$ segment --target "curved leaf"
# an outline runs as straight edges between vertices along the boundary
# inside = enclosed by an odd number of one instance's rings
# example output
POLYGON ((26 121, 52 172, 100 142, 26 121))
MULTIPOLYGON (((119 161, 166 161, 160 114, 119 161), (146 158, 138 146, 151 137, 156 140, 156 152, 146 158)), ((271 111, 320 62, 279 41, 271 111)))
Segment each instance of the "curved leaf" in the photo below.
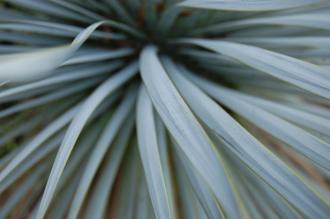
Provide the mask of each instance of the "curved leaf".
POLYGON ((221 204, 225 217, 240 218, 236 209, 236 204, 229 184, 214 147, 207 135, 170 80, 157 57, 157 51, 155 47, 149 46, 144 49, 140 57, 140 70, 143 81, 146 88, 155 108, 159 114, 169 131, 173 136, 184 153, 193 166, 207 183, 221 204))
POLYGON ((137 68, 137 63, 133 63, 119 72, 114 76, 110 78, 101 84, 86 100, 81 107, 79 111, 75 117, 70 125, 61 145, 48 180, 45 191, 42 198, 38 213, 37 214, 37 218, 43 218, 47 210, 55 192, 56 186, 58 183, 67 161, 74 146, 81 132, 91 115, 100 103, 112 92, 117 89, 128 80, 136 74, 137 68))
POLYGON ((194 39, 189 39, 182 42, 191 43, 200 46, 235 59, 255 69, 273 76, 314 93, 330 100, 330 76, 326 70, 318 66, 284 55, 274 52, 252 46, 247 45, 216 40, 194 39))
MULTIPOLYGON (((269 185, 290 203, 310 218, 327 218, 329 211, 326 201, 321 199, 317 193, 313 191, 302 181, 297 176, 297 174, 259 142, 251 135, 218 105, 208 96, 193 84, 182 76, 174 66, 169 63, 166 65, 171 69, 170 73, 173 78, 184 96, 193 110, 204 123, 216 134, 226 147, 269 185)), ((213 93, 212 96, 216 97, 213 93)))
POLYGON ((324 0, 187 0, 179 4, 179 5, 187 7, 216 10, 242 11, 263 11, 280 10, 298 7, 319 3, 324 0))
POLYGON ((172 203, 170 203, 169 194, 166 187, 166 180, 164 176, 164 170, 162 166, 159 149, 158 139, 157 138, 156 127, 152 103, 146 92, 145 88, 141 86, 140 90, 137 108, 137 128, 140 156, 142 161, 148 187, 152 203, 155 210, 155 214, 157 218, 163 219, 168 218, 174 218, 173 211, 172 203))

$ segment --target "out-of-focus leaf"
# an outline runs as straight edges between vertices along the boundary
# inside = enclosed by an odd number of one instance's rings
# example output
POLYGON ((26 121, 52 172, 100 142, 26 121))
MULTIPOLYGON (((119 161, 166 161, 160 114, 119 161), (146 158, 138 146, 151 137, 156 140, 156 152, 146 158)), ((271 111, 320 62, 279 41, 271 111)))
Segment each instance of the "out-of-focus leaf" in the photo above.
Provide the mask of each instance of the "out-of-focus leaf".
POLYGON ((13 195, 0 207, 0 218, 7 218, 12 209, 13 209, 24 196, 28 194, 28 193, 32 188, 36 186, 37 183, 40 179, 41 175, 45 172, 46 166, 40 166, 39 168, 28 176, 27 177, 15 191, 13 195))
MULTIPOLYGON (((134 114, 128 117, 118 135, 114 141, 112 146, 105 158, 105 162, 100 176, 97 180, 94 190, 89 201, 89 205, 86 211, 86 217, 89 218, 102 219, 106 211, 109 197, 112 190, 115 179, 118 173, 119 166, 123 162, 122 159, 131 138, 132 133, 134 125, 134 114)), ((130 182, 135 184, 135 181, 130 182)))
POLYGON ((251 67, 273 76, 314 93, 330 100, 330 77, 327 71, 320 67, 294 58, 267 50, 247 45, 216 40, 194 39, 183 40, 185 42, 194 44, 233 58, 251 67))
POLYGON ((135 96, 132 90, 127 94, 127 96, 121 104, 114 113, 106 126, 103 131, 91 154, 83 175, 79 184, 73 200, 69 211, 68 218, 72 219, 77 218, 80 209, 83 203, 85 197, 88 191, 96 172, 105 156, 108 149, 113 143, 113 141, 117 133, 123 124, 128 114, 132 111, 135 100, 135 96))
POLYGON ((101 84, 86 100, 82 105, 79 111, 74 118, 65 136, 61 145, 48 180, 46 187, 45 192, 43 196, 37 216, 37 218, 43 218, 47 210, 55 192, 56 186, 64 169, 66 163, 69 158, 70 154, 83 128, 93 112, 108 95, 119 87, 136 74, 137 70, 137 63, 132 63, 127 67, 120 71, 114 76, 113 76, 101 84))
POLYGON ((292 8, 304 6, 321 2, 324 0, 187 0, 179 4, 182 6, 197 8, 206 9, 218 10, 241 11, 264 11, 279 10, 292 8))
POLYGON ((50 77, 34 82, 28 83, 0 91, 0 103, 8 101, 11 101, 30 96, 37 94, 47 89, 54 87, 52 86, 57 86, 63 83, 75 82, 82 79, 90 77, 94 77, 107 74, 107 73, 111 73, 114 69, 118 68, 122 63, 120 61, 112 62, 101 66, 95 65, 89 66, 85 66, 82 70, 81 66, 70 69, 70 70, 66 69, 62 71, 56 72, 60 75, 50 77))
POLYGON ((293 14, 277 16, 262 17, 252 18, 244 20, 244 19, 237 21, 231 21, 225 22, 220 25, 216 24, 204 27, 198 28, 192 31, 192 34, 201 34, 205 33, 212 34, 219 34, 227 32, 235 31, 244 31, 248 28, 257 27, 263 27, 271 25, 298 27, 307 28, 312 28, 316 31, 320 29, 323 30, 330 30, 329 12, 315 12, 313 13, 293 14))
MULTIPOLYGON (((71 44, 50 48, 44 49, 37 51, 27 53, 4 55, 0 56, 0 63, 2 70, 0 73, 0 80, 6 80, 21 81, 30 80, 34 79, 39 78, 48 74, 54 70, 62 64, 72 56, 98 27, 105 24, 112 26, 120 26, 116 22, 108 21, 101 21, 91 25, 83 31, 75 38, 71 44), (46 65, 43 63, 49 63, 46 65)), ((130 28, 126 28, 129 32, 130 28)))
POLYGON ((83 54, 75 57, 75 56, 70 59, 64 63, 63 64, 63 65, 82 64, 93 62, 101 61, 118 58, 122 58, 124 57, 132 54, 133 50, 128 48, 124 48, 126 49, 121 49, 113 51, 89 51, 85 53, 87 54, 83 54))
POLYGON ((205 81, 199 80, 198 85, 200 86, 220 102, 223 103, 234 111, 241 115, 251 122, 255 124, 289 145, 297 151, 321 167, 329 171, 330 157, 330 145, 325 142, 321 139, 296 126, 277 116, 253 104, 255 102, 243 97, 240 94, 216 85, 209 83, 205 81))

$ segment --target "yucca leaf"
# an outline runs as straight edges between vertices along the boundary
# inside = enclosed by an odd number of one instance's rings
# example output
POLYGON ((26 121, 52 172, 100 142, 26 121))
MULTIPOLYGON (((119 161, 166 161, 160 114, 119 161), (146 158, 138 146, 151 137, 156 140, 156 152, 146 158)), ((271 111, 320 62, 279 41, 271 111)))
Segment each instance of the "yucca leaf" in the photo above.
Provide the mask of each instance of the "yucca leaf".
MULTIPOLYGON (((79 179, 77 176, 75 179, 60 192, 58 193, 50 211, 48 215, 48 217, 52 219, 56 219, 58 217, 64 217, 67 212, 66 213, 67 206, 69 206, 71 202, 73 194, 75 193, 77 185, 79 184, 79 179)), ((35 217, 37 212, 38 208, 35 208, 31 215, 33 216, 31 217, 35 217)), ((40 204, 39 202, 37 206, 41 205, 40 204)))
MULTIPOLYGON (((9 140, 25 134, 32 130, 37 126, 44 121, 45 121, 44 118, 46 116, 45 112, 44 114, 41 114, 40 117, 36 117, 29 119, 25 120, 25 123, 22 124, 22 123, 19 124, 15 127, 8 130, 4 135, 0 136, 0 148, 4 146, 9 140)), ((56 115, 56 113, 58 113, 60 109, 59 108, 55 108, 55 109, 49 111, 48 114, 49 115, 56 115)))
POLYGON ((291 146, 297 151, 314 162, 321 167, 329 171, 328 166, 330 162, 328 158, 330 155, 330 145, 315 136, 276 116, 250 103, 245 101, 238 95, 228 92, 219 88, 216 93, 214 92, 216 89, 209 89, 210 87, 202 86, 206 84, 198 83, 200 85, 219 101, 223 103, 249 120, 253 123, 262 128, 291 146), (238 109, 237 106, 241 106, 238 109), (314 147, 310 147, 311 144, 314 147))
POLYGON ((157 218, 174 218, 173 209, 173 203, 170 203, 169 194, 166 187, 166 181, 164 171, 164 167, 162 166, 159 149, 159 146, 156 131, 156 123, 151 100, 148 96, 144 87, 141 87, 140 90, 137 108, 137 125, 139 145, 140 156, 141 156, 149 192, 151 197, 151 199, 155 212, 157 218))
POLYGON ((69 88, 65 87, 62 91, 58 92, 51 93, 48 95, 43 96, 39 98, 37 98, 32 101, 15 105, 5 110, 0 111, 0 118, 6 117, 21 111, 27 110, 31 108, 35 107, 63 98, 73 94, 75 94, 80 91, 81 92, 94 85, 98 82, 100 82, 101 78, 97 78, 86 82, 78 83, 75 85, 69 88))
POLYGON ((86 167, 86 171, 83 175, 81 179, 83 181, 79 185, 73 200, 71 209, 68 215, 68 218, 77 218, 78 214, 91 183, 93 178, 94 177, 99 166, 107 151, 118 131, 123 124, 128 115, 132 110, 134 102, 135 95, 130 91, 127 96, 117 110, 113 113, 112 117, 109 121, 99 139, 92 154, 91 155, 86 167))
MULTIPOLYGON (((114 200, 112 208, 114 208, 114 213, 115 217, 120 218, 133 218, 133 216, 136 216, 136 212, 138 209, 136 208, 137 202, 141 202, 143 197, 139 200, 139 193, 135 192, 140 190, 140 183, 142 177, 141 175, 143 170, 139 159, 138 152, 138 147, 136 137, 134 136, 131 143, 128 147, 125 156, 122 161, 122 174, 119 179, 120 184, 126 185, 124 187, 120 187, 117 191, 116 197, 115 195, 114 200)), ((94 208, 90 207, 89 212, 94 212, 94 208)), ((89 214, 87 215, 91 216, 94 214, 89 214)))
POLYGON ((282 25, 295 27, 312 28, 318 30, 318 29, 325 30, 329 30, 329 12, 322 12, 324 13, 317 12, 312 13, 298 14, 277 16, 273 16, 258 18, 253 18, 244 20, 234 21, 230 21, 226 23, 222 23, 221 25, 212 25, 198 29, 194 30, 191 34, 202 34, 204 33, 213 34, 217 33, 218 34, 226 32, 241 30, 243 31, 247 28, 262 26, 275 25, 282 25))
POLYGON ((218 10, 241 11, 262 11, 279 10, 298 7, 304 6, 317 3, 322 2, 322 0, 236 0, 232 1, 224 0, 210 0, 206 1, 200 0, 187 0, 179 4, 188 7, 207 9, 218 10))
POLYGON ((308 217, 316 217, 325 218, 328 213, 327 203, 319 198, 315 191, 311 191, 297 176, 297 175, 260 143, 233 120, 226 112, 204 93, 186 79, 182 77, 171 63, 166 64, 171 69, 170 74, 178 85, 180 82, 180 90, 182 94, 186 99, 193 110, 204 123, 219 137, 232 153, 239 157, 247 166, 262 178, 277 192, 308 217), (201 105, 196 100, 202 101, 205 105, 201 105), (308 194, 309 199, 301 198, 308 194), (290 188, 290 192, 285 191, 290 188), (299 202, 296 201, 299 197, 299 202))
POLYGON ((5 169, 1 171, 0 176, 0 182, 2 182, 5 177, 12 171, 27 157, 34 151, 39 147, 49 138, 57 132, 72 120, 73 116, 76 114, 80 106, 77 106, 65 113, 52 123, 50 124, 32 140, 25 146, 23 148, 15 157, 6 167, 5 169))
MULTIPOLYGON (((85 8, 76 4, 68 2, 66 2, 58 0, 51 0, 51 3, 56 4, 62 6, 62 7, 70 10, 70 15, 71 13, 72 12, 77 13, 83 16, 89 17, 89 18, 93 19, 94 23, 96 21, 102 20, 104 20, 107 19, 103 16, 99 15, 99 14, 94 12, 91 10, 85 8)), ((37 4, 40 5, 40 4, 41 3, 37 4)))
POLYGON ((120 20, 128 24, 135 26, 136 24, 135 20, 132 17, 124 7, 120 1, 116 0, 105 0, 105 4, 106 4, 119 16, 120 20))
POLYGON ((31 0, 27 1, 21 0, 5 0, 9 3, 15 4, 15 5, 28 8, 57 17, 67 19, 74 20, 80 22, 88 23, 93 22, 93 20, 75 12, 70 10, 66 9, 65 8, 55 4, 51 1, 31 0))
POLYGON ((289 47, 304 48, 326 48, 330 47, 330 41, 329 37, 317 36, 314 36, 310 37, 257 37, 250 38, 242 37, 230 37, 230 40, 233 41, 246 44, 251 44, 256 46, 260 46, 266 48, 279 50, 280 49, 284 49, 289 47))
POLYGON ((9 88, 5 90, 0 91, 0 102, 4 102, 8 101, 17 100, 17 98, 20 98, 35 95, 39 93, 44 89, 48 89, 55 85, 59 85, 64 83, 68 83, 72 82, 86 78, 100 75, 104 75, 112 71, 120 66, 121 62, 115 62, 100 66, 87 66, 83 69, 79 68, 73 68, 70 70, 66 69, 63 75, 61 71, 57 72, 54 72, 54 74, 59 74, 59 75, 52 77, 47 78, 34 82, 29 83, 19 86, 9 88))
POLYGON ((85 63, 102 61, 112 59, 118 58, 122 58, 126 56, 131 55, 133 51, 132 50, 132 49, 127 48, 129 49, 122 49, 114 51, 87 51, 85 52, 87 53, 76 56, 73 57, 64 63, 62 64, 64 65, 81 64, 85 64, 85 63))
POLYGON ((194 39, 185 41, 214 51, 221 54, 229 56, 251 67, 293 84, 330 100, 330 79, 326 70, 320 67, 294 58, 270 51, 255 47, 242 44, 213 40, 194 39))
POLYGON ((329 172, 330 156, 330 79, 329 22, 330 2, 324 0, 70 0, 0 0, 0 218, 35 218, 39 219, 84 218, 99 219, 108 218, 239 219, 290 218, 294 219, 309 218, 326 219, 330 215, 329 172))
POLYGON ((198 172, 204 179, 220 203, 224 212, 221 212, 227 217, 239 217, 237 212, 235 203, 230 186, 222 169, 219 158, 214 151, 214 147, 204 131, 168 77, 157 56, 157 51, 155 47, 149 46, 142 53, 140 59, 140 69, 143 81, 150 97, 157 111, 171 134, 178 143, 181 149, 198 172), (222 189, 216 186, 217 183, 222 183, 222 189), (171 102, 171 106, 164 103, 171 102))
POLYGON ((95 109, 108 95, 119 87, 129 79, 136 74, 137 68, 136 63, 133 63, 106 81, 95 90, 93 94, 84 102, 76 116, 74 117, 72 122, 64 138, 55 161, 46 187, 45 192, 40 205, 40 209, 37 215, 37 218, 42 218, 45 214, 49 206, 50 202, 53 197, 56 187, 64 168, 66 163, 83 127, 95 109))
POLYGON ((55 69, 70 57, 82 44, 88 37, 101 23, 98 23, 91 26, 84 31, 79 35, 75 39, 72 44, 64 46, 45 49, 35 52, 19 54, 5 55, 0 56, 0 64, 3 70, 0 76, 0 80, 29 80, 34 79, 40 77, 46 73, 48 74, 55 69), (20 68, 26 69, 25 73, 22 75, 20 68), (48 65, 44 65, 43 63, 48 63, 48 65))
MULTIPOLYGON (((181 214, 183 218, 191 218, 195 219, 202 218, 207 218, 206 215, 203 210, 200 203, 197 198, 193 190, 193 189, 189 183, 188 179, 184 174, 180 174, 181 171, 183 171, 181 164, 180 165, 178 156, 174 156, 174 162, 177 172, 176 176, 177 180, 178 188, 181 192, 178 200, 180 204, 181 208, 181 214)), ((207 198, 211 198, 213 197, 209 197, 207 198)))
MULTIPOLYGON (((25 159, 19 162, 16 166, 12 167, 15 163, 11 162, 7 164, 6 168, 3 169, 3 173, 1 173, 0 189, 0 193, 2 193, 7 189, 16 181, 23 175, 25 174, 39 162, 43 159, 44 159, 59 146, 63 137, 63 133, 59 134, 59 135, 52 139, 48 142, 44 144, 42 148, 37 151, 37 152, 30 156, 25 156, 30 158, 29 159, 25 159)), ((20 152, 17 156, 21 156, 20 152)), ((12 159, 16 162, 18 161, 14 159, 12 159)))
POLYGON ((23 181, 17 190, 16 189, 15 195, 10 198, 4 205, 0 207, 0 217, 2 218, 6 218, 18 202, 28 193, 31 188, 33 188, 41 176, 41 175, 45 170, 45 168, 40 168, 36 171, 35 171, 23 181))
POLYGON ((205 183, 195 171, 190 168, 189 167, 189 162, 182 153, 178 150, 176 150, 179 156, 178 157, 176 162, 181 165, 183 169, 187 176, 189 180, 189 183, 194 191, 195 191, 195 195, 198 199, 206 214, 208 218, 223 218, 223 217, 215 199, 210 191, 205 184, 205 183))
POLYGON ((77 143, 75 150, 72 151, 70 158, 66 164, 61 177, 56 188, 54 199, 57 193, 65 188, 66 184, 73 183, 72 180, 75 178, 80 178, 85 167, 84 162, 82 161, 86 160, 94 145, 98 138, 99 134, 104 126, 104 121, 99 120, 85 128, 89 131, 91 136, 87 137, 83 135, 81 139, 77 143))
POLYGON ((318 132, 323 135, 329 135, 330 131, 330 123, 329 119, 310 113, 306 112, 302 110, 298 110, 290 106, 285 105, 285 103, 278 103, 274 101, 270 101, 256 97, 252 96, 245 95, 241 93, 240 96, 244 99, 250 103, 256 104, 258 106, 274 114, 292 122, 301 126, 312 129, 318 132))
POLYGON ((139 183, 137 191, 138 191, 137 196, 138 198, 139 196, 139 200, 135 202, 135 207, 136 211, 134 212, 134 216, 138 219, 149 218, 153 219, 157 217, 155 217, 151 202, 150 197, 149 195, 148 197, 148 191, 147 184, 144 177, 140 177, 139 183))
POLYGON ((54 70, 58 67, 63 63, 76 52, 79 48, 88 38, 94 30, 103 24, 117 24, 110 21, 102 21, 94 24, 90 26, 83 31, 74 39, 70 45, 61 46, 52 48, 44 49, 39 51, 28 53, 19 54, 5 55, 0 56, 0 64, 4 70, 0 75, 0 80, 29 80, 41 77, 41 76, 54 70), (21 68, 30 69, 22 75, 20 71, 21 68), (42 65, 46 62, 49 65, 42 65))
POLYGON ((128 116, 128 117, 113 144, 111 149, 106 157, 106 161, 100 177, 97 182, 91 198, 89 200, 89 206, 86 212, 86 217, 92 217, 96 219, 101 218, 104 216, 106 210, 107 204, 108 199, 116 177, 120 164, 125 152, 130 139, 130 135, 132 134, 134 122, 133 117, 135 116, 128 116))
MULTIPOLYGON (((75 26, 66 24, 50 22, 46 21, 41 21, 14 19, 0 19, 1 23, 0 25, 0 29, 4 30, 8 30, 21 32, 25 32, 34 34, 27 37, 37 37, 43 35, 42 37, 49 37, 66 38, 68 37, 73 38, 77 36, 81 32, 86 28, 82 28, 75 26)), ((90 39, 110 39, 114 40, 125 39, 125 36, 121 34, 117 34, 113 33, 105 32, 95 30, 94 32, 90 34, 90 39)), ((117 23, 116 24, 117 27, 121 27, 125 29, 124 25, 117 23)), ((109 22, 114 23, 115 22, 109 22)))

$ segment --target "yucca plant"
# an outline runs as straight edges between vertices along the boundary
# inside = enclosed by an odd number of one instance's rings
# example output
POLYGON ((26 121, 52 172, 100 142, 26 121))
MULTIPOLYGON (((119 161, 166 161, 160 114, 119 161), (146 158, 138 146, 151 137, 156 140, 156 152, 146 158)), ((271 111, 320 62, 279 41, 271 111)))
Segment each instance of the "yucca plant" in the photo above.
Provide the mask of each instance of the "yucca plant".
POLYGON ((326 0, 69 0, 9 0, 1 3, 0 12, 0 218, 60 218, 173 219, 177 218, 250 219, 280 218, 287 219, 326 219, 330 217, 330 199, 328 182, 330 166, 330 3, 326 0))

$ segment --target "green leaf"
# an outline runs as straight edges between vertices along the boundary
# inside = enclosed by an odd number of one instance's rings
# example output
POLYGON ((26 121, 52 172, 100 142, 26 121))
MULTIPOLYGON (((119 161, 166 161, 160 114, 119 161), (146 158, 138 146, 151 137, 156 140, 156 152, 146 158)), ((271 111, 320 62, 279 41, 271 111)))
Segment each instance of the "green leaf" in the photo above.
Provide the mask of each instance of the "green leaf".
MULTIPOLYGON (((66 213, 67 213, 67 207, 70 206, 71 201, 74 194, 76 190, 76 188, 79 182, 79 177, 75 177, 70 183, 68 183, 64 189, 58 193, 53 203, 49 213, 48 216, 51 219, 64 218, 66 213)), ((39 203, 38 203, 35 208, 32 214, 30 215, 35 218, 38 209, 37 207, 41 204, 39 203)))
POLYGON ((59 0, 52 0, 51 3, 59 5, 66 9, 70 10, 70 14, 72 14, 76 13, 81 15, 85 17, 88 17, 94 21, 105 20, 105 17, 100 15, 99 14, 94 12, 91 10, 85 8, 73 3, 67 1, 67 2, 59 0))
MULTIPOLYGON (((221 24, 217 24, 211 25, 193 30, 192 34, 196 35, 205 34, 218 34, 231 32, 235 31, 239 32, 243 32, 250 28, 256 29, 256 27, 261 27, 266 28, 270 26, 276 25, 279 27, 284 26, 293 28, 296 27, 300 27, 308 29, 313 27, 312 31, 325 30, 330 30, 330 19, 329 12, 319 12, 317 11, 312 13, 292 14, 278 16, 269 16, 252 18, 235 21, 222 22, 221 24)), ((260 30, 262 31, 268 31, 267 30, 260 30)), ((254 35, 258 37, 258 34, 254 35)))
POLYGON ((96 50, 86 51, 85 53, 75 56, 63 63, 63 65, 83 64, 85 64, 91 62, 95 62, 107 60, 111 59, 122 58, 129 55, 133 54, 133 50, 129 48, 125 48, 121 49, 108 51, 106 50, 99 50, 101 51, 96 50))
POLYGON ((115 62, 110 62, 109 64, 84 66, 83 68, 80 66, 68 69, 64 69, 54 72, 54 74, 59 74, 52 77, 48 77, 44 79, 38 81, 27 83, 14 87, 13 87, 0 91, 0 103, 16 100, 38 94, 42 93, 46 90, 53 87, 53 88, 66 83, 70 84, 75 83, 79 80, 105 75, 111 72, 120 66, 123 62, 117 61, 115 62))
POLYGON ((237 37, 230 37, 229 40, 232 41, 240 43, 249 44, 262 47, 262 48, 275 49, 300 48, 330 48, 330 39, 329 37, 317 36, 302 36, 294 37, 290 36, 291 37, 237 37))
POLYGON ((89 158, 82 177, 72 202, 68 216, 69 219, 73 219, 78 217, 79 210, 81 209, 84 200, 86 196, 91 184, 94 177, 102 161, 105 156, 108 149, 113 143, 114 138, 123 124, 129 113, 131 113, 135 99, 136 94, 132 93, 136 91, 130 90, 126 97, 113 114, 111 118, 104 129, 89 158))
MULTIPOLYGON (((219 208, 217 204, 217 202, 212 193, 206 185, 205 182, 200 176, 197 172, 190 168, 189 163, 189 162, 180 150, 175 150, 175 154, 176 152, 178 159, 177 157, 176 162, 178 163, 189 180, 189 184, 190 184, 195 193, 195 195, 198 199, 205 212, 205 213, 208 217, 209 218, 216 218, 220 219, 223 218, 221 214, 221 210, 219 208)), ((176 142, 173 139, 174 143, 176 142)))
POLYGON ((19 103, 10 107, 0 111, 0 118, 7 117, 11 115, 22 111, 31 109, 31 108, 46 104, 50 102, 52 102, 62 98, 68 97, 69 95, 73 95, 74 100, 75 98, 76 100, 79 96, 78 92, 82 92, 87 89, 99 82, 100 82, 102 78, 96 78, 94 79, 74 84, 69 87, 69 86, 63 88, 62 90, 53 92, 49 94, 36 98, 33 99, 27 102, 19 103))
MULTIPOLYGON (((247 98, 241 95, 241 94, 225 88, 219 85, 215 85, 199 79, 198 85, 200 86, 217 100, 230 108, 234 111, 259 127, 265 130, 272 135, 286 143, 293 148, 293 149, 312 161, 317 165, 329 172, 330 156, 330 145, 310 133, 263 109, 258 106, 260 104, 255 104, 255 99, 247 98)), ((273 105, 273 109, 277 109, 273 105)))
POLYGON ((256 97, 257 96, 247 95, 242 93, 236 92, 234 90, 224 89, 227 91, 231 92, 233 95, 238 94, 240 99, 244 99, 244 101, 262 108, 267 111, 285 119, 299 125, 300 126, 308 128, 313 130, 317 132, 322 135, 330 136, 330 120, 319 115, 303 111, 303 110, 296 109, 291 106, 287 105, 284 103, 279 103, 256 97))
MULTIPOLYGON (((295 172, 279 159, 241 126, 236 121, 208 96, 191 82, 181 75, 183 71, 179 71, 171 62, 167 61, 167 67, 173 81, 175 81, 178 88, 189 104, 189 105, 196 114, 216 135, 221 143, 248 167, 293 206, 310 218, 327 218, 329 211, 327 200, 322 200, 317 192, 312 190, 307 184, 300 179, 299 174, 295 172)), ((213 98, 218 97, 212 93, 213 98)), ((197 83, 198 79, 193 81, 197 83)))
POLYGON ((233 1, 227 0, 187 0, 179 4, 179 5, 187 7, 216 10, 240 11, 263 11, 280 10, 298 7, 319 3, 324 0, 231 0, 233 1))
MULTIPOLYGON (((23 37, 30 38, 36 38, 41 37, 46 45, 48 44, 47 39, 50 43, 60 37, 75 37, 85 29, 83 28, 72 25, 60 23, 51 22, 47 21, 37 21, 29 19, 22 20, 20 19, 0 19, 0 29, 8 31, 16 31, 11 33, 20 33, 22 38, 22 32, 26 32, 31 34, 23 37)), ((110 39, 114 40, 125 39, 124 35, 118 33, 114 33, 99 31, 95 30, 90 36, 91 39, 110 39)), ((133 30, 122 24, 108 20, 111 24, 119 28, 128 29, 126 31, 133 30)), ((40 41, 37 45, 41 43, 40 41)), ((67 39, 64 41, 67 42, 67 39)))
POLYGON ((152 46, 147 46, 143 51, 140 57, 140 71, 144 84, 156 110, 159 114, 167 128, 178 144, 185 155, 192 165, 202 177, 210 188, 221 204, 225 217, 234 218, 239 218, 235 201, 220 160, 211 141, 186 104, 167 75, 157 56, 157 52, 156 48, 152 46))
MULTIPOLYGON (((208 218, 204 212, 205 212, 201 205, 201 201, 207 201, 202 199, 198 200, 191 185, 190 186, 189 178, 185 176, 187 175, 180 173, 185 170, 180 162, 179 163, 180 159, 175 153, 173 158, 175 166, 176 172, 176 179, 178 190, 180 191, 180 195, 178 199, 178 201, 182 218, 197 219, 203 218, 208 218)), ((209 200, 212 199, 212 196, 206 196, 209 200)), ((204 190, 207 190, 208 188, 204 186, 204 190)), ((217 219, 222 219, 222 217, 217 217, 217 219)), ((200 192, 199 194, 200 198, 202 194, 200 192)), ((211 194, 206 194, 209 195, 211 194)), ((206 204, 205 202, 204 205, 206 204)))
MULTIPOLYGON (((95 186, 88 203, 89 203, 88 207, 86 211, 86 218, 102 219, 107 209, 108 200, 112 190, 121 163, 123 163, 122 159, 130 140, 133 133, 134 127, 134 114, 130 114, 125 121, 125 123, 119 132, 111 147, 110 151, 108 151, 106 156, 104 159, 105 162, 99 176, 96 181, 95 186)), ((133 181, 129 183, 136 183, 133 181)), ((127 186, 123 188, 128 189, 127 186)), ((127 203, 126 201, 125 207, 127 203)), ((134 193, 134 191, 131 192, 134 193)))
POLYGON ((137 123, 138 143, 141 158, 151 199, 155 212, 156 217, 161 219, 170 218, 174 218, 173 204, 169 198, 169 193, 166 187, 166 181, 163 167, 161 161, 159 147, 156 130, 156 123, 151 100, 148 96, 144 87, 141 87, 137 106, 137 123))
POLYGON ((137 70, 137 63, 132 63, 132 64, 120 71, 115 75, 111 77, 100 85, 86 100, 83 104, 70 125, 61 145, 48 180, 45 191, 43 195, 39 210, 36 218, 43 218, 55 193, 55 190, 70 154, 82 130, 90 117, 94 111, 109 94, 117 89, 124 84, 128 80, 136 74, 137 70))
POLYGON ((132 29, 112 21, 106 20, 108 21, 103 21, 92 24, 78 35, 76 37, 71 44, 67 45, 44 49, 27 53, 17 54, 4 55, 0 56, 0 63, 2 70, 0 73, 0 80, 24 81, 29 80, 34 80, 38 78, 42 77, 48 74, 57 68, 70 58, 82 45, 97 28, 102 25, 106 24, 111 26, 115 26, 123 28, 127 31, 140 35, 132 29), (46 65, 43 63, 49 63, 46 65))
POLYGON ((323 97, 330 99, 330 77, 328 73, 324 68, 284 55, 274 52, 252 46, 247 45, 216 40, 196 39, 183 40, 183 42, 200 46, 235 59, 253 68, 285 81, 323 97))
POLYGON ((2 184, 1 183, 8 175, 10 173, 23 161, 32 153, 38 149, 43 143, 67 124, 69 123, 76 113, 77 113, 80 106, 76 106, 69 110, 65 113, 57 118, 57 119, 50 124, 42 131, 38 134, 29 142, 25 145, 21 146, 23 147, 21 151, 16 155, 15 156, 5 168, 1 171, 0 176, 0 185, 2 184))
MULTIPOLYGON (((110 197, 114 200, 113 204, 115 204, 113 207, 115 218, 132 218, 136 217, 136 203, 141 201, 139 197, 140 185, 141 178, 144 178, 143 171, 139 157, 138 150, 138 146, 136 141, 136 137, 134 136, 127 149, 122 161, 121 166, 121 170, 122 174, 118 175, 117 181, 121 186, 117 187, 117 191, 113 197, 110 197)), ((91 217, 96 214, 93 213, 95 209, 94 205, 90 205, 87 212, 87 216, 91 217)), ((101 199, 103 198, 96 195, 92 195, 97 199, 101 199)))
POLYGON ((68 45, 55 47, 27 53, 17 54, 4 55, 0 56, 0 65, 2 66, 2 70, 0 74, 0 80, 5 80, 22 81, 35 79, 43 76, 49 73, 54 70, 58 67, 65 61, 74 54, 75 51, 87 40, 89 36, 96 28, 103 23, 97 23, 92 25, 83 31, 74 39, 72 43, 68 45), (49 63, 46 65, 43 63, 49 63))
MULTIPOLYGON (((10 172, 8 172, 8 168, 6 166, 3 170, 3 173, 1 173, 0 190, 0 194, 4 193, 5 189, 6 190, 25 174, 29 172, 29 170, 35 167, 37 163, 51 154, 60 144, 63 137, 63 133, 60 133, 60 134, 56 136, 48 142, 46 143, 34 153, 30 156, 27 157, 30 159, 25 159, 23 160, 14 167, 16 168, 11 168, 10 172)), ((17 160, 15 156, 14 156, 12 160, 17 160)), ((12 161, 8 164, 12 165, 12 161)), ((22 153, 17 153, 18 156, 22 153)), ((45 165, 43 164, 39 164, 39 166, 41 165, 45 165)), ((35 169, 32 170, 35 171, 35 169)))
POLYGON ((54 4, 50 1, 34 0, 24 1, 26 0, 6 0, 7 3, 10 3, 14 5, 19 6, 38 11, 42 13, 48 14, 59 18, 72 20, 80 22, 89 23, 93 22, 93 20, 87 17, 66 9, 60 6, 54 4))
POLYGON ((4 204, 0 207, 0 218, 7 218, 11 212, 15 207, 24 197, 24 196, 29 195, 29 191, 33 190, 37 185, 40 180, 40 178, 45 171, 45 166, 41 166, 36 170, 34 171, 24 179, 22 183, 16 188, 14 194, 8 198, 4 204))

